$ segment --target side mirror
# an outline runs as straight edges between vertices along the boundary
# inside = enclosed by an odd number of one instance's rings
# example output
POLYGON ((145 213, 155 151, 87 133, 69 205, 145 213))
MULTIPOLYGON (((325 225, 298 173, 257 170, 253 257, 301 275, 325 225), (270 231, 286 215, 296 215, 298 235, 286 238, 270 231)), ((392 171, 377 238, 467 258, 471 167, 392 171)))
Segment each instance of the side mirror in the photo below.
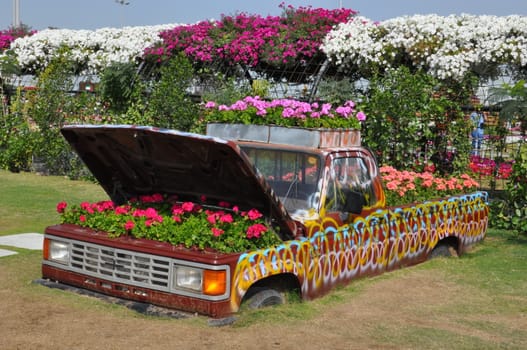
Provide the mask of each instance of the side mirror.
POLYGON ((343 191, 345 196, 345 201, 343 209, 344 212, 348 212, 354 214, 360 214, 363 208, 366 203, 365 197, 363 193, 347 189, 343 191))

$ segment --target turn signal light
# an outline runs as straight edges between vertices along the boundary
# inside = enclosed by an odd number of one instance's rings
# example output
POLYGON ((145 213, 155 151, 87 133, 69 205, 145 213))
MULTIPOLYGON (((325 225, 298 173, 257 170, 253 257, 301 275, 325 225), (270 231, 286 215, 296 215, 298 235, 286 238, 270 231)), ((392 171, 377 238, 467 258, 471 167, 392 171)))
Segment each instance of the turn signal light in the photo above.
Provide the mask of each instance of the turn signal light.
POLYGON ((225 294, 226 290, 227 283, 226 278, 227 275, 225 270, 203 270, 203 293, 207 295, 212 295, 212 296, 225 294))

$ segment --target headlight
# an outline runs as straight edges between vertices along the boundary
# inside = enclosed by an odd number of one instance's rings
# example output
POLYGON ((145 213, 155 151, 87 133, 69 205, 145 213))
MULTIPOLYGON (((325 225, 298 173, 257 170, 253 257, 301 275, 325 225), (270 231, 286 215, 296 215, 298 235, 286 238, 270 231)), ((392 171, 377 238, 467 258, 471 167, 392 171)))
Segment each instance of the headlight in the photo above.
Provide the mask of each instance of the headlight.
POLYGON ((175 289, 191 291, 210 296, 214 296, 225 295, 227 288, 227 271, 222 269, 220 270, 212 270, 186 266, 176 265, 173 284, 175 289))
POLYGON ((45 259, 59 263, 64 264, 68 264, 70 259, 69 244, 63 242, 47 239, 44 242, 44 249, 43 254, 45 259))
POLYGON ((202 288, 203 274, 203 270, 198 268, 194 268, 186 266, 176 266, 174 277, 174 287, 178 289, 183 289, 201 292, 202 288))

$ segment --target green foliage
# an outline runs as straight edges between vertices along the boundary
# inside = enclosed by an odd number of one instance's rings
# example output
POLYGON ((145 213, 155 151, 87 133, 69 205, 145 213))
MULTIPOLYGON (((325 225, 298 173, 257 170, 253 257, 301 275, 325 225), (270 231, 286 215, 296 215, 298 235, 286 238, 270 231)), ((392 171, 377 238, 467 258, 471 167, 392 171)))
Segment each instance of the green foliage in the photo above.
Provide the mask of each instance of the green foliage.
POLYGON ((145 114, 151 118, 151 125, 160 127, 176 129, 185 131, 189 131, 195 120, 199 115, 199 107, 191 98, 188 92, 193 80, 193 68, 191 62, 181 53, 164 62, 160 69, 160 79, 154 85, 151 93, 148 97, 145 114))
POLYGON ((527 148, 526 144, 523 144, 515 159, 510 177, 506 187, 506 192, 504 200, 497 200, 492 203, 491 209, 493 214, 491 217, 491 227, 513 230, 520 234, 527 235, 527 148))
POLYGON ((341 104, 348 100, 357 100, 356 97, 361 95, 361 91, 357 88, 351 80, 345 79, 340 80, 330 79, 324 79, 320 81, 317 91, 317 96, 320 100, 334 104, 341 104))
POLYGON ((103 100, 109 105, 109 111, 117 114, 126 112, 130 105, 134 90, 134 82, 137 75, 137 67, 132 63, 114 63, 103 70, 100 79, 99 91, 103 100))
POLYGON ((377 151, 381 163, 393 166, 398 169, 412 169, 421 171, 428 165, 425 161, 432 161, 436 169, 443 173, 464 172, 468 163, 468 151, 470 147, 468 137, 468 127, 460 110, 459 97, 453 96, 453 91, 430 76, 420 71, 412 73, 406 66, 388 72, 383 76, 375 76, 370 82, 368 93, 363 102, 364 108, 368 117, 363 126, 363 136, 364 144, 377 151))
POLYGON ((0 57, 0 78, 3 74, 5 76, 13 74, 20 74, 21 70, 19 66, 18 65, 17 57, 15 53, 11 50, 5 50, 0 57))
POLYGON ((256 96, 267 97, 269 92, 270 83, 267 80, 263 79, 257 79, 253 81, 251 86, 252 90, 252 94, 256 96))
POLYGON ((80 105, 76 103, 77 97, 70 93, 73 87, 74 66, 68 58, 67 50, 53 60, 39 76, 36 90, 27 92, 26 110, 35 125, 35 146, 33 156, 37 161, 45 164, 46 173, 57 175, 67 175, 73 178, 86 177, 90 176, 89 172, 67 144, 60 133, 60 128, 67 122, 78 122, 81 114, 78 110, 86 107, 86 100, 80 105))
POLYGON ((14 172, 25 171, 30 171, 32 153, 35 147, 35 133, 31 130, 26 117, 24 116, 21 101, 21 92, 19 88, 11 103, 10 108, 3 108, 0 112, 0 168, 14 172))
POLYGON ((4 121, 0 132, 0 168, 14 172, 25 171, 29 171, 31 166, 32 154, 34 147, 34 133, 30 131, 26 123, 23 122, 17 125, 6 126, 15 120, 12 117, 8 124, 4 121))
POLYGON ((53 59, 44 71, 38 77, 38 82, 35 90, 28 92, 27 97, 29 101, 28 109, 28 113, 34 121, 41 132, 45 135, 49 130, 61 127, 64 123, 68 114, 70 99, 67 93, 73 89, 73 81, 74 69, 71 61, 67 59, 67 54, 63 54, 53 59))

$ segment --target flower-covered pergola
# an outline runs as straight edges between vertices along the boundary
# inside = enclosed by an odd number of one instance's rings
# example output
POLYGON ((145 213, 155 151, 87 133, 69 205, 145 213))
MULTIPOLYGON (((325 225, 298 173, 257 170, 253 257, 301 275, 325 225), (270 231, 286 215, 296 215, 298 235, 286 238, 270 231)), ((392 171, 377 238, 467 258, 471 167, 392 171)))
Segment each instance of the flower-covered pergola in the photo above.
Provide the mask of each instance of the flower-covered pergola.
POLYGON ((527 17, 514 15, 501 17, 493 16, 453 15, 445 17, 436 15, 420 15, 400 17, 380 22, 357 16, 357 12, 350 9, 327 9, 283 6, 283 15, 265 17, 243 13, 223 17, 217 21, 204 21, 189 25, 171 24, 145 27, 105 28, 93 31, 83 30, 48 29, 22 37, 2 32, 3 47, 0 47, 0 61, 8 53, 15 57, 18 65, 25 72, 37 72, 43 69, 55 55, 66 50, 81 71, 89 71, 95 74, 114 62, 161 61, 182 52, 197 65, 224 71, 232 75, 241 74, 250 80, 268 79, 277 82, 307 82, 314 91, 321 74, 330 75, 335 73, 366 78, 373 73, 403 65, 424 71, 442 80, 461 80, 471 73, 484 80, 495 77, 506 66, 509 74, 524 76, 527 70, 527 17))

